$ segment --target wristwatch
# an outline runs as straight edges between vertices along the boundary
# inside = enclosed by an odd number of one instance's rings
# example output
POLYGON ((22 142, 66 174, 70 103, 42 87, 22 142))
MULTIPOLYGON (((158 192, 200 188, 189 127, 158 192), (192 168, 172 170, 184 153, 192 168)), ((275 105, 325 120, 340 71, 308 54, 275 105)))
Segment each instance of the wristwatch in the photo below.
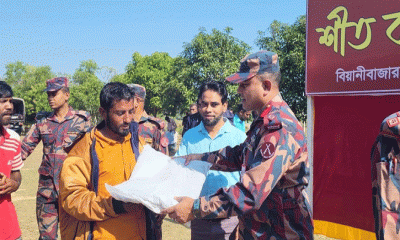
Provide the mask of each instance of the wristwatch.
POLYGON ((199 199, 195 199, 193 203, 193 207, 192 212, 194 214, 195 218, 199 218, 201 217, 200 204, 200 199, 198 198, 199 199))

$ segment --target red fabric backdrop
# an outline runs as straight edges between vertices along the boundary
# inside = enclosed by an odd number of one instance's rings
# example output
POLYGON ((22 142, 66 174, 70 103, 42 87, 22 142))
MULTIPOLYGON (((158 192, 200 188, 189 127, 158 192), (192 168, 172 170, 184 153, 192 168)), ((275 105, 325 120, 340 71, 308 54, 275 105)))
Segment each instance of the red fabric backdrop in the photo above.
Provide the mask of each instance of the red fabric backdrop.
POLYGON ((315 120, 314 125, 314 140, 313 199, 314 219, 337 223, 369 231, 374 231, 374 223, 372 209, 371 175, 370 154, 372 145, 379 131, 380 124, 385 117, 400 110, 400 94, 390 96, 332 96, 314 97, 315 120))

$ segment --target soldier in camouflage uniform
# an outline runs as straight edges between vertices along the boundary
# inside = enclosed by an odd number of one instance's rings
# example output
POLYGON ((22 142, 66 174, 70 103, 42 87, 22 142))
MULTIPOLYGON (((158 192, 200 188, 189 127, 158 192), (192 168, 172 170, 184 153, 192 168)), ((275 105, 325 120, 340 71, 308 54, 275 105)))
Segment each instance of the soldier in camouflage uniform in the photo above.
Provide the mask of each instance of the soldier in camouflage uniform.
MULTIPOLYGON (((165 122, 162 120, 148 115, 144 109, 144 106, 146 94, 146 88, 138 84, 128 84, 134 95, 134 121, 138 122, 139 125, 138 130, 138 135, 144 138, 146 144, 150 145, 156 150, 168 155, 168 146, 169 142, 165 135, 165 122)), ((152 212, 146 208, 147 226, 152 226, 155 230, 155 234, 154 239, 158 240, 162 239, 162 223, 164 216, 156 214, 152 212)))
POLYGON ((39 168, 39 182, 37 195, 36 210, 38 226, 39 227, 40 239, 57 239, 58 219, 59 176, 63 162, 67 155, 64 149, 70 146, 80 135, 89 130, 90 126, 90 116, 88 112, 74 110, 68 104, 69 94, 68 79, 64 77, 60 77, 47 80, 47 87, 45 90, 48 95, 48 102, 53 111, 50 113, 42 113, 37 116, 36 122, 31 128, 23 140, 21 152, 24 161, 34 150, 41 140, 43 143, 43 155, 42 162, 39 168))
POLYGON ((152 146, 156 150, 168 155, 168 140, 165 135, 165 131, 164 129, 166 125, 164 121, 158 118, 153 117, 148 115, 144 109, 144 105, 145 101, 146 91, 144 87, 140 85, 136 84, 128 84, 135 96, 135 108, 134 119, 139 125, 139 136, 143 137, 146 143, 152 146))
POLYGON ((280 70, 277 53, 262 51, 247 56, 242 60, 239 72, 225 79, 233 83, 239 83, 238 92, 241 96, 244 109, 256 111, 258 116, 253 122, 247 134, 247 138, 244 143, 233 148, 227 147, 211 153, 191 155, 186 156, 186 165, 190 160, 200 159, 213 163, 212 170, 234 171, 241 170, 241 180, 235 185, 228 188, 222 188, 212 195, 195 199, 184 197, 178 198, 180 203, 170 208, 165 209, 161 212, 168 215, 176 221, 182 223, 195 218, 212 219, 238 215, 239 219, 239 233, 241 239, 313 239, 313 224, 307 195, 304 188, 308 185, 309 169, 306 141, 302 127, 289 107, 282 99, 279 93, 280 70))
POLYGON ((400 239, 400 155, 400 111, 385 118, 381 125, 380 132, 373 146, 371 154, 372 172, 373 209, 375 222, 375 230, 377 239, 382 240, 400 239))

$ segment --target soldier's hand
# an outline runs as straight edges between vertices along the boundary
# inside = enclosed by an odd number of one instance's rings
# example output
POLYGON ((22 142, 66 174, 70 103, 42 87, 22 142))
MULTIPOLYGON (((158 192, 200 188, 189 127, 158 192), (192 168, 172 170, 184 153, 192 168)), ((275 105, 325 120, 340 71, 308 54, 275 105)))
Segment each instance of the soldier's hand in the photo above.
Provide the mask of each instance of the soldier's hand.
POLYGON ((192 220, 194 219, 194 215, 192 212, 194 199, 187 197, 175 197, 175 198, 179 203, 176 205, 169 208, 163 209, 160 214, 168 214, 170 218, 177 222, 182 224, 192 220))

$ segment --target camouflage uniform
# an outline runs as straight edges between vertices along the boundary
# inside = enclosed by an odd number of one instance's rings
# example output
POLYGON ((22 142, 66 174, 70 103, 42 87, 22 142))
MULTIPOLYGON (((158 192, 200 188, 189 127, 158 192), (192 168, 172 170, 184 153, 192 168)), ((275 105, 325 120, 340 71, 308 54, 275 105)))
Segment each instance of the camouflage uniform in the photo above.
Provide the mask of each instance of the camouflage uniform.
POLYGON ((90 127, 90 116, 88 112, 75 110, 70 107, 67 114, 62 122, 58 122, 54 113, 49 113, 45 116, 37 121, 31 128, 22 142, 22 159, 25 160, 33 151, 41 140, 43 141, 43 155, 42 162, 39 168, 39 180, 36 206, 37 220, 41 239, 56 239, 58 226, 58 202, 59 176, 63 162, 67 155, 64 149, 69 146, 83 133, 88 131, 90 127))
MULTIPOLYGON (((165 124, 163 120, 149 116, 142 116, 139 122, 138 134, 145 140, 145 144, 151 146, 156 150, 168 155, 168 141, 165 135, 165 131, 164 130, 165 124)), ((146 208, 147 226, 151 225, 155 230, 155 235, 153 239, 159 240, 162 239, 162 223, 164 216, 156 214, 146 208)))
MULTIPOLYGON (((168 155, 168 140, 165 135, 164 126, 165 128, 165 123, 163 120, 146 115, 148 114, 143 110, 144 111, 139 121, 138 134, 145 140, 145 144, 149 145, 156 150, 168 155)), ((158 240, 162 239, 162 223, 164 216, 155 213, 146 208, 146 224, 155 230, 155 234, 152 239, 158 240)), ((137 84, 127 84, 136 98, 140 98, 140 100, 144 102, 146 95, 146 90, 144 86, 137 84)))
POLYGON ((381 125, 380 132, 373 146, 371 154, 372 172, 372 182, 373 208, 375 223, 375 230, 377 239, 400 239, 400 155, 400 111, 385 118, 381 125))
POLYGON ((241 181, 229 188, 221 188, 213 195, 196 199, 193 205, 193 212, 196 218, 214 219, 237 215, 239 219, 239 231, 241 239, 313 239, 313 224, 307 197, 304 190, 308 183, 309 169, 306 141, 302 127, 286 103, 279 96, 275 96, 268 106, 252 124, 244 143, 233 148, 229 147, 211 153, 205 154, 203 160, 213 163, 212 169, 227 171, 236 171, 241 169, 241 181))
MULTIPOLYGON (((139 125, 139 129, 138 131, 140 136, 144 138, 146 143, 152 146, 156 150, 168 155, 168 140, 165 135, 165 122, 162 120, 154 117, 148 116, 146 112, 143 109, 143 113, 138 123, 139 125)), ((146 90, 144 86, 137 84, 128 84, 128 86, 131 90, 135 98, 139 98, 144 103, 146 96, 146 90)))
POLYGON ((164 131, 165 123, 163 120, 154 117, 148 116, 142 116, 139 122, 139 136, 143 137, 145 141, 146 144, 150 145, 156 150, 168 155, 168 140, 165 135, 165 129, 164 131))

